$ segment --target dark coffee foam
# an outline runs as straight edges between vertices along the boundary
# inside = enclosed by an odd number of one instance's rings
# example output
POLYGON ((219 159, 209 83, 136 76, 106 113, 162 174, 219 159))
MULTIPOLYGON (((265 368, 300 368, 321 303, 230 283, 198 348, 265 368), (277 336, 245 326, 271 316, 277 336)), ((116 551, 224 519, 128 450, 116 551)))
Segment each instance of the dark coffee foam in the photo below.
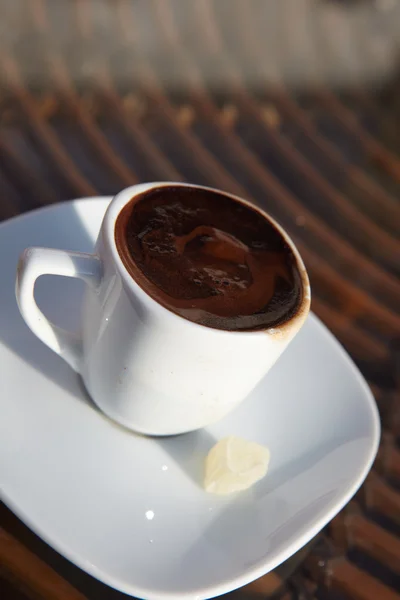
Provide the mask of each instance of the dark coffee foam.
POLYGON ((117 219, 115 233, 117 249, 128 272, 149 295, 173 312, 202 325, 225 330, 254 330, 275 327, 293 317, 299 309, 302 299, 302 283, 293 252, 272 223, 258 211, 221 193, 205 190, 173 186, 156 188, 139 196, 126 205, 117 219))

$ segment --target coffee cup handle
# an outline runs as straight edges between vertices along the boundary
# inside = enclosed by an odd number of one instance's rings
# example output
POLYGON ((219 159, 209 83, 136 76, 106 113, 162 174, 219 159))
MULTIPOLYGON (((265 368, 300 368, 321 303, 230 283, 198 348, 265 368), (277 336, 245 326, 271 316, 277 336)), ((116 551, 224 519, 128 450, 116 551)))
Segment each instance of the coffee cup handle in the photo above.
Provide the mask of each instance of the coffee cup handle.
POLYGON ((82 341, 80 335, 61 328, 51 322, 40 310, 35 300, 34 294, 35 282, 41 276, 46 274, 80 278, 93 288, 98 288, 101 279, 102 267, 100 259, 96 255, 54 249, 37 247, 26 249, 22 254, 18 263, 16 283, 16 299, 23 318, 34 334, 50 348, 64 359, 75 371, 79 372, 82 358, 82 341))

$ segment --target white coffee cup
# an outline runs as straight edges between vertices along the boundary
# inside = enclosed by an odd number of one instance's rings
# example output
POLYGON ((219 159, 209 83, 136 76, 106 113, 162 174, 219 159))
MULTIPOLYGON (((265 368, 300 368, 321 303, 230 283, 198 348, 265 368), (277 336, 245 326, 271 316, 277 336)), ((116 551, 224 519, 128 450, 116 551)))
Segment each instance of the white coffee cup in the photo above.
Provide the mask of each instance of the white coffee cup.
MULTIPOLYGON (((303 262, 293 243, 283 229, 270 217, 260 211, 275 227, 292 249, 302 281, 303 299, 297 313, 285 323, 273 329, 248 331, 228 331, 207 327, 188 320, 170 311, 148 295, 126 270, 115 244, 115 222, 122 209, 129 201, 156 187, 169 186, 202 187, 167 182, 141 184, 127 188, 115 196, 106 212, 93 255, 46 248, 28 248, 21 257, 17 272, 16 295, 21 314, 33 332, 80 374, 91 397, 104 413, 121 424, 138 432, 151 435, 171 435, 198 429, 219 420, 242 401, 270 369, 303 325, 310 308, 310 285, 303 262), (51 323, 37 306, 34 296, 35 279, 46 274, 82 278, 87 284, 83 305, 80 333, 75 334, 64 330, 51 323)), ((242 203, 248 202, 229 194, 224 194, 242 203)))

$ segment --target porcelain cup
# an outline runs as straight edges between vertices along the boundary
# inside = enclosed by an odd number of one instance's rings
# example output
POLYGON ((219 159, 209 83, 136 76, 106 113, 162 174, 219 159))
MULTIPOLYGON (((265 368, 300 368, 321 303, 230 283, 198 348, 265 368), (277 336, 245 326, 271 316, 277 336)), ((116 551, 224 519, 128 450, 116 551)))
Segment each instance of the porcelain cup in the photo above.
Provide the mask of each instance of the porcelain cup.
MULTIPOLYGON (((148 295, 128 273, 119 255, 115 241, 115 222, 126 203, 157 187, 190 185, 168 182, 135 185, 120 192, 112 200, 105 215, 93 255, 47 248, 27 248, 21 256, 17 272, 16 295, 21 314, 32 331, 55 352, 61 356, 82 378, 88 392, 98 407, 111 418, 134 431, 150 435, 172 435, 199 429, 220 419, 240 403, 266 374, 302 327, 310 308, 310 285, 303 262, 295 246, 283 229, 270 217, 258 208, 273 224, 292 249, 301 277, 303 289, 301 306, 293 318, 273 329, 249 331, 228 331, 210 328, 190 321, 168 310, 148 295), (36 304, 34 290, 36 278, 46 274, 82 278, 87 284, 82 308, 80 332, 65 331, 49 321, 36 304)), ((232 198, 247 205, 245 200, 228 194, 232 198)))

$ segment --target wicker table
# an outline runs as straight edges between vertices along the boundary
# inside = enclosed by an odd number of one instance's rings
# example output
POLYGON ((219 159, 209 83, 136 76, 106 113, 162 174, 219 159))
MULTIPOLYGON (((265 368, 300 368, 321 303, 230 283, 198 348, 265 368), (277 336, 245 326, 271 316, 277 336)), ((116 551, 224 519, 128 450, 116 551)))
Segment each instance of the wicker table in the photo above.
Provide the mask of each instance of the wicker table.
MULTIPOLYGON (((223 188, 261 204, 284 225, 296 242, 307 264, 313 287, 313 309, 347 348, 371 385, 381 413, 384 434, 377 462, 361 491, 314 542, 274 572, 230 595, 238 599, 400 600, 400 284, 400 206, 398 200, 400 188, 400 88, 397 74, 400 10, 397 0, 340 2, 317 0, 241 1, 203 0, 193 3, 182 0, 14 1, 0 0, 0 219, 5 219, 40 206, 81 196, 112 193, 137 181, 182 180, 223 188)), ((0 595, 1 599, 90 600, 122 600, 123 595, 94 580, 50 549, 3 506, 0 510, 0 595)))

